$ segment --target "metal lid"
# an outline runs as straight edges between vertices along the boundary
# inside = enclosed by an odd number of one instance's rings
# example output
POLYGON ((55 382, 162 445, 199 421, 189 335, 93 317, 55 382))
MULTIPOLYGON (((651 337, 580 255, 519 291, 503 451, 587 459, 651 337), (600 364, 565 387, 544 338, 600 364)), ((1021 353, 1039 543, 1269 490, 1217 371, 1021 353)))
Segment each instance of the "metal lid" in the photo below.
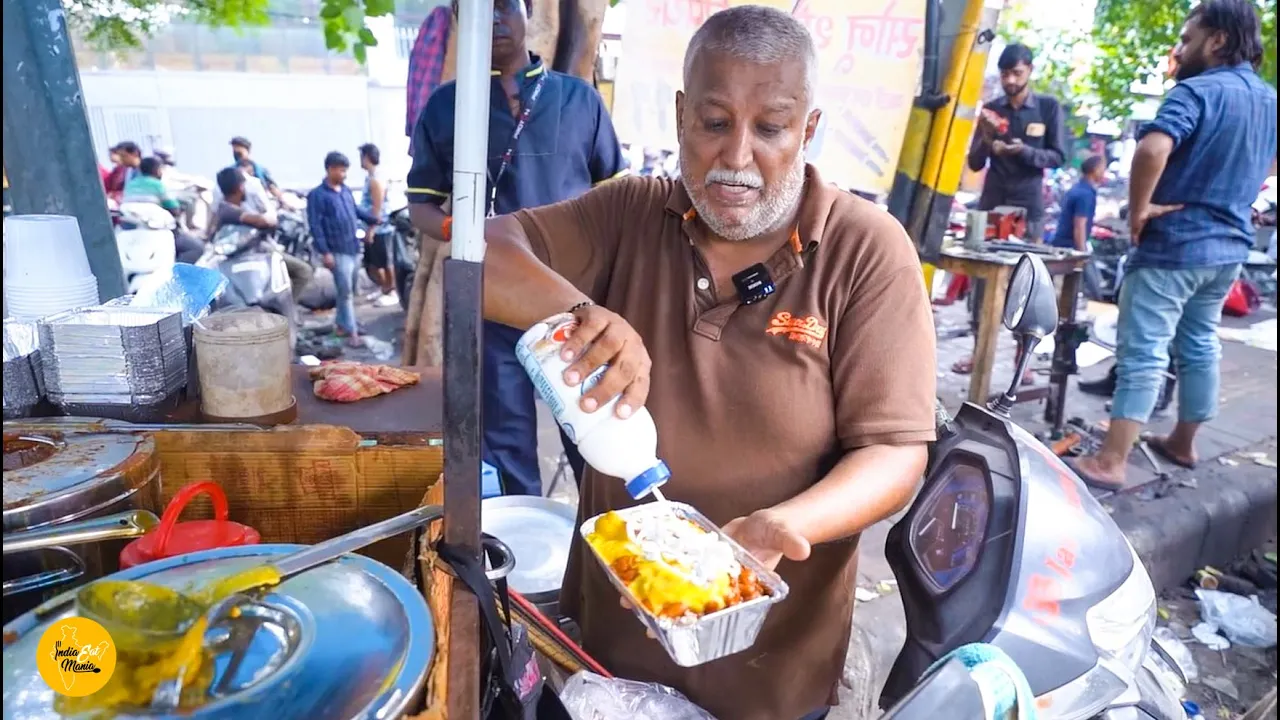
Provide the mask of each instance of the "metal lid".
POLYGON ((576 528, 576 514, 574 508, 550 499, 531 496, 504 496, 482 500, 481 521, 484 532, 497 538, 507 545, 515 556, 515 566, 507 579, 511 588, 537 602, 542 601, 541 594, 558 595, 562 582, 576 528))
MULTIPOLYGON (((434 624, 424 597, 408 580, 386 566, 361 556, 349 555, 285 581, 257 605, 246 607, 235 623, 249 623, 242 639, 235 636, 245 625, 220 625, 210 629, 205 641, 231 636, 230 644, 246 648, 237 666, 234 650, 223 651, 214 659, 216 669, 208 704, 172 716, 147 714, 149 718, 169 717, 190 719, 303 718, 314 720, 400 717, 421 691, 435 650, 434 624)), ((35 610, 4 626, 3 685, 4 717, 36 720, 60 718, 53 710, 53 693, 36 670, 36 646, 47 625, 74 614, 73 593, 64 594, 44 607, 66 601, 63 610, 40 618, 35 610)), ((276 556, 302 549, 299 545, 257 545, 218 549, 156 561, 113 575, 111 579, 143 579, 179 589, 220 579, 276 556)))
POLYGON ((143 435, 108 433, 65 433, 43 430, 27 432, 20 426, 6 425, 3 439, 5 463, 3 474, 3 529, 5 533, 34 528, 53 522, 62 522, 81 518, 135 491, 155 478, 159 471, 153 440, 143 435))

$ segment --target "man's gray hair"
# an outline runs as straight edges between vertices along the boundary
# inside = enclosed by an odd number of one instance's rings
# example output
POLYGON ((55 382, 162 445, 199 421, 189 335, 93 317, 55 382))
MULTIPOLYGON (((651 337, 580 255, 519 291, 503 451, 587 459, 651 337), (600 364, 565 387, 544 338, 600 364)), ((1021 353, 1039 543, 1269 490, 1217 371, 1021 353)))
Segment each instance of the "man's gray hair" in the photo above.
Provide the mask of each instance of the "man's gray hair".
POLYGON ((683 83, 687 90, 695 63, 706 53, 715 53, 756 64, 766 65, 791 60, 801 60, 806 66, 805 94, 809 108, 813 108, 817 69, 817 56, 812 37, 802 23, 786 12, 770 7, 744 4, 713 13, 695 33, 688 44, 683 64, 683 83))

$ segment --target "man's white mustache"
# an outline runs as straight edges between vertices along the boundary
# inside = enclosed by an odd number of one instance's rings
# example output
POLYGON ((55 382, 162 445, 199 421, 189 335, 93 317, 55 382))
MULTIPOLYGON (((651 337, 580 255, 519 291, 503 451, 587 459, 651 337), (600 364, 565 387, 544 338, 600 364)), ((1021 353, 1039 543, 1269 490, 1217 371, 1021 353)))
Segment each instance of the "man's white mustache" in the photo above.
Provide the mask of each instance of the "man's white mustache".
POLYGON ((705 185, 717 184, 746 187, 756 189, 763 187, 763 179, 759 174, 748 171, 735 171, 714 169, 709 171, 705 179, 705 185))

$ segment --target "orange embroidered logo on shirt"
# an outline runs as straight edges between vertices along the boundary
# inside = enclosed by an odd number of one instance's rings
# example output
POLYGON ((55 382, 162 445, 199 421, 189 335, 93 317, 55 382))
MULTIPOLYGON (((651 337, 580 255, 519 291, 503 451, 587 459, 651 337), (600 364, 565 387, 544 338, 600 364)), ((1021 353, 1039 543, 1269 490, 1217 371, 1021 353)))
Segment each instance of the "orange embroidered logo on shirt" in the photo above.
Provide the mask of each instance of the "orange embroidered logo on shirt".
POLYGON ((806 344, 815 348, 820 348, 829 328, 815 316, 797 317, 788 312, 779 312, 772 318, 766 331, 768 335, 782 336, 794 342, 806 344))

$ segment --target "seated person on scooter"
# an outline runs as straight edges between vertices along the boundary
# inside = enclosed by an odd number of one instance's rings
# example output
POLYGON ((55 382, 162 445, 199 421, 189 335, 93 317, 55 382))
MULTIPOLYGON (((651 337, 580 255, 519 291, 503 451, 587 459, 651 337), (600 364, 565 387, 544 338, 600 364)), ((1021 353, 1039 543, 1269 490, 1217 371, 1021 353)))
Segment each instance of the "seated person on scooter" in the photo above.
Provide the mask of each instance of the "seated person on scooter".
MULTIPOLYGON (((176 218, 181 212, 181 205, 168 191, 163 182, 162 177, 164 165, 157 157, 142 158, 139 167, 139 173, 125 184, 121 204, 136 203, 145 203, 156 204, 173 214, 176 218)), ((194 263, 203 253, 203 242, 187 233, 180 227, 175 226, 174 233, 176 261, 186 263, 194 263)))
MULTIPOLYGON (((222 197, 215 210, 211 230, 211 236, 224 226, 241 225, 255 228, 269 233, 279 227, 275 215, 257 212, 245 207, 247 179, 238 167, 229 167, 220 171, 215 178, 222 197)), ((284 252, 280 252, 292 285, 292 293, 296 301, 312 277, 315 271, 309 264, 284 252)))

